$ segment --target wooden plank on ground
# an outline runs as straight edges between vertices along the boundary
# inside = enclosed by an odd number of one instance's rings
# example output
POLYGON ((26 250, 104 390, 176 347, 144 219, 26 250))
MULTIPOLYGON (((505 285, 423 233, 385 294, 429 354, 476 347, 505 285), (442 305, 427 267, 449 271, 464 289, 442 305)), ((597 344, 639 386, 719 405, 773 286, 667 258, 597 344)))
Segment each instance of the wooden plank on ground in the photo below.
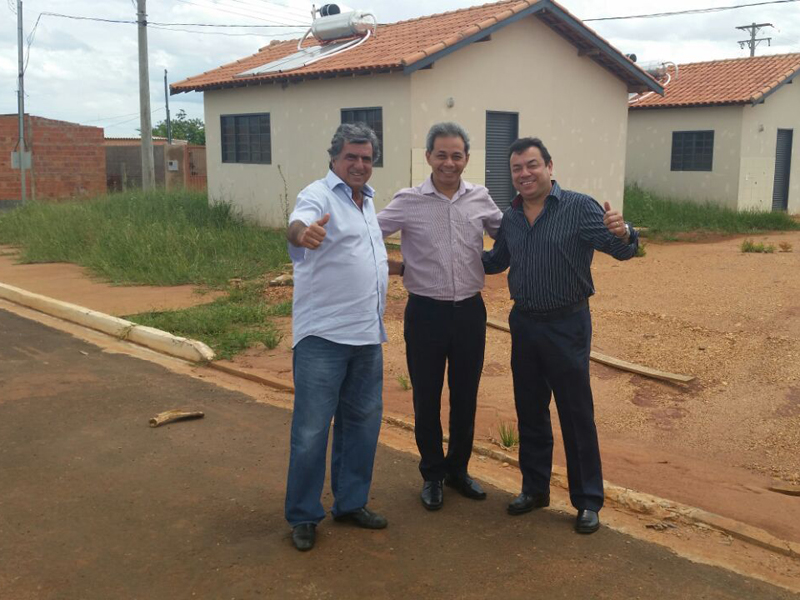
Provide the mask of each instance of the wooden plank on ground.
MULTIPOLYGON (((602 364, 648 377, 673 382, 684 383, 688 383, 696 379, 692 376, 670 373, 654 369, 612 357, 591 350, 590 359, 602 364)), ((492 319, 487 319, 487 325, 499 330, 510 332, 508 325, 506 323, 492 319)))

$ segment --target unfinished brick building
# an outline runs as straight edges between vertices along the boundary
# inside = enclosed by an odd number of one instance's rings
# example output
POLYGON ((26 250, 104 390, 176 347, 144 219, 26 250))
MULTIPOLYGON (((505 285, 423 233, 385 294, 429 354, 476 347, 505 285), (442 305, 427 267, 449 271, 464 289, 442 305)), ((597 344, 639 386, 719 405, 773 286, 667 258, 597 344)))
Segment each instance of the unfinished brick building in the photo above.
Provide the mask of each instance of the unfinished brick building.
MULTIPOLYGON (((25 123, 28 148, 32 153, 32 168, 26 174, 27 197, 40 200, 100 195, 106 191, 106 164, 103 129, 39 117, 25 114, 25 123)), ((16 149, 18 137, 18 118, 16 114, 0 116, 0 201, 18 201, 20 197, 20 171, 12 168, 12 154, 16 149)))

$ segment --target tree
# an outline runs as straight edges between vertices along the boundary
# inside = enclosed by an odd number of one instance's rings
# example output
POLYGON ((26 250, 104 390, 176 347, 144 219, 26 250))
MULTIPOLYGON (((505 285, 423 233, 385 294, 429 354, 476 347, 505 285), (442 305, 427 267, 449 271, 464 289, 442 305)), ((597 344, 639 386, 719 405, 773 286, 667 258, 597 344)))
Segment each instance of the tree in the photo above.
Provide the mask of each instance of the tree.
MULTIPOLYGON (((180 109, 175 117, 171 119, 171 127, 173 139, 185 140, 189 143, 195 145, 205 145, 205 133, 203 120, 198 118, 188 119, 185 110, 180 109)), ((152 135, 167 138, 167 124, 165 119, 152 129, 152 135)))

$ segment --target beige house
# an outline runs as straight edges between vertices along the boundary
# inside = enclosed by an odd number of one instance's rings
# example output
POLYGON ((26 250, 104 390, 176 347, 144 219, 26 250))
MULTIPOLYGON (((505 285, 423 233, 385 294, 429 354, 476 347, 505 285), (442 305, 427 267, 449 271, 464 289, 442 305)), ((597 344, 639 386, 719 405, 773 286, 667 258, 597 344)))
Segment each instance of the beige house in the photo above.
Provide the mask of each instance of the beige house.
POLYGON ((543 138, 554 158, 556 176, 563 187, 581 190, 622 208, 627 128, 627 103, 629 92, 662 91, 660 84, 559 5, 548 0, 511 0, 377 27, 375 35, 351 50, 296 68, 275 63, 297 52, 297 41, 273 43, 252 56, 172 85, 171 93, 204 91, 209 193, 212 200, 229 200, 262 225, 281 225, 299 190, 326 172, 328 160, 326 151, 335 128, 343 121, 366 121, 381 138, 383 158, 375 167, 371 183, 376 189, 376 207, 384 207, 397 189, 420 183, 430 173, 424 157, 426 132, 433 123, 449 119, 461 123, 472 135, 471 159, 464 177, 487 186, 498 205, 507 206, 514 193, 508 172, 507 147, 517 136, 534 135, 543 138))
POLYGON ((738 210, 787 210, 791 213, 800 213, 800 152, 792 150, 800 130, 800 54, 787 54, 679 65, 668 69, 663 80, 665 95, 641 94, 630 99, 626 177, 628 182, 667 197, 703 202, 710 201, 738 210))

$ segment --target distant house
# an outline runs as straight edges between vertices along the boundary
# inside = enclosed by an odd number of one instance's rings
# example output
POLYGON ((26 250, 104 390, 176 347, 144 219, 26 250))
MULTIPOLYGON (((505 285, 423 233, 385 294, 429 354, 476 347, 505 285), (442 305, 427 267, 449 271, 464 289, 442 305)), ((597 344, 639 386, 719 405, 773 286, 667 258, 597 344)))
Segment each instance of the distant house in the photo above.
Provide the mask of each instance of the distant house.
MULTIPOLYGON (((168 189, 181 188, 202 189, 206 188, 206 163, 204 146, 189 145, 187 141, 174 139, 171 146, 166 138, 155 136, 153 140, 154 170, 156 186, 168 189)), ((109 191, 119 191, 131 188, 140 188, 142 183, 141 137, 106 137, 105 142, 107 187, 109 191)))
MULTIPOLYGON (((105 192, 105 151, 103 143, 103 128, 92 127, 25 114, 26 145, 32 156, 32 164, 26 172, 26 195, 28 199, 57 199, 97 195, 105 192)), ((12 167, 12 154, 16 154, 18 138, 18 114, 0 115, 0 201, 18 201, 21 196, 20 170, 12 167)))
POLYGON ((507 207, 513 195, 508 169, 507 147, 517 136, 536 135, 545 141, 554 157, 556 176, 565 187, 583 190, 620 208, 623 198, 628 93, 661 90, 659 83, 558 4, 549 0, 510 0, 376 27, 376 35, 354 49, 297 68, 274 66, 274 62, 297 52, 297 40, 271 43, 252 56, 171 85, 171 93, 204 91, 209 191, 211 198, 229 200, 262 224, 281 225, 299 190, 325 173, 328 161, 326 151, 335 128, 343 121, 365 121, 375 129, 382 142, 383 158, 375 167, 371 184, 376 188, 378 209, 386 204, 397 189, 421 182, 430 173, 424 158, 426 132, 433 123, 450 119, 461 123, 472 135, 471 159, 464 177, 487 186, 498 205, 507 207))
POLYGON ((669 68, 665 75, 663 96, 645 93, 630 99, 626 180, 668 197, 714 202, 738 210, 751 209, 763 211, 780 210, 800 213, 800 152, 793 150, 800 127, 800 53, 687 64, 669 68))

